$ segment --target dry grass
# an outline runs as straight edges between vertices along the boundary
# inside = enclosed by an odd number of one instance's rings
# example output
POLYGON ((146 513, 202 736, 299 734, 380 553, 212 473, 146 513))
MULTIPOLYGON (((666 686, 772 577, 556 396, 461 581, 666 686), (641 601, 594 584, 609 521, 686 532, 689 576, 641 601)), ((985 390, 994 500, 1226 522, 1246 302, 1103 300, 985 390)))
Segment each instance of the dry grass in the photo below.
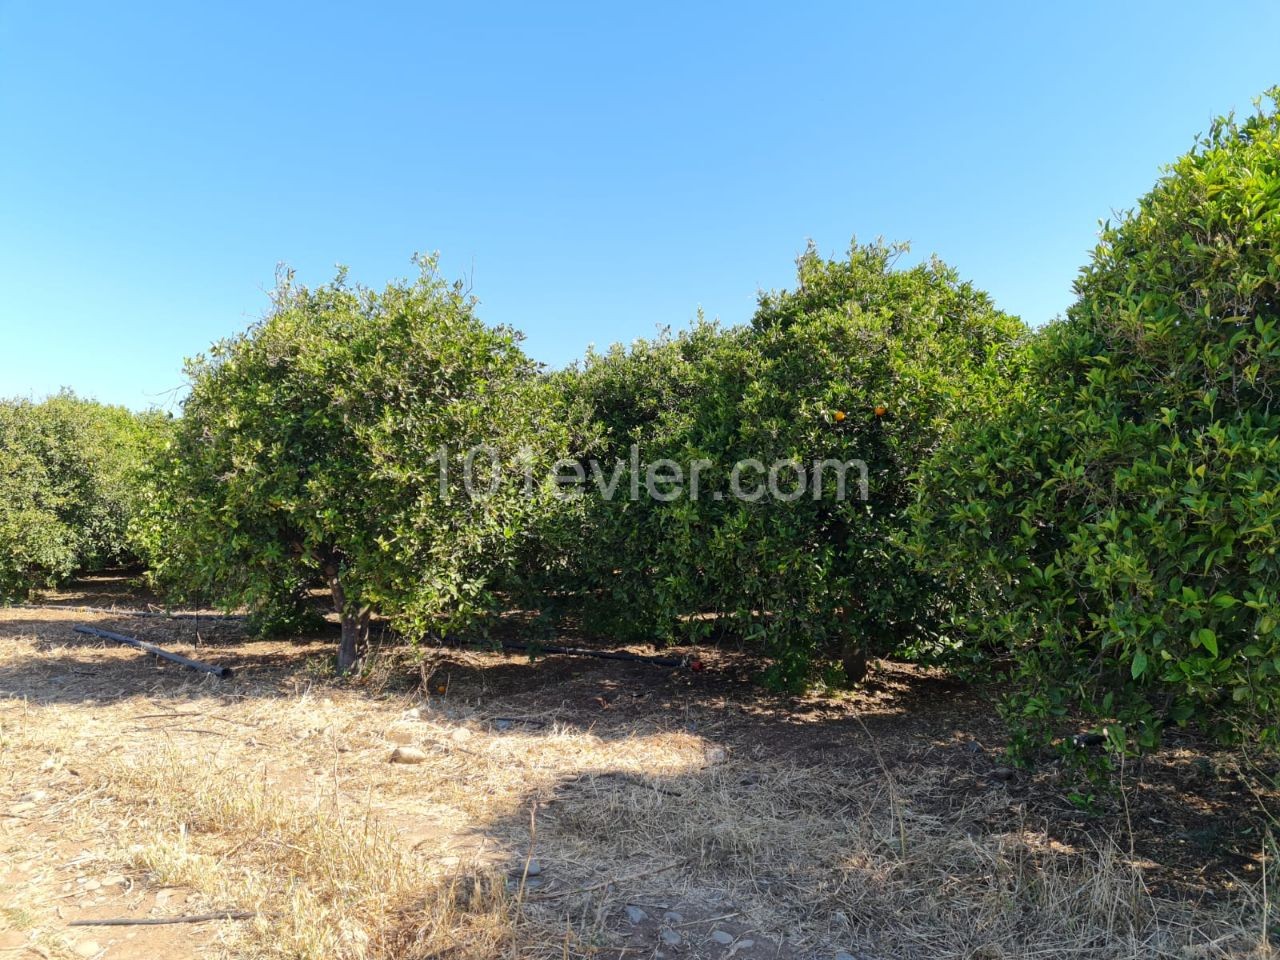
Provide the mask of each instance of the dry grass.
MULTIPOLYGON (((690 702, 656 695, 624 716, 580 703, 577 684, 609 685, 611 665, 582 665, 564 684, 507 691, 468 675, 519 662, 495 655, 462 655, 438 666, 450 693, 433 697, 312 681, 306 664, 325 647, 230 643, 201 655, 243 664, 230 685, 155 666, 133 653, 74 641, 66 627, 93 617, 0 613, 0 878, 7 877, 0 921, 50 958, 68 954, 77 933, 64 925, 70 916, 171 914, 139 896, 164 887, 191 892, 185 910, 253 910, 256 920, 194 927, 138 956, 222 955, 249 958, 429 958, 654 957, 831 957, 838 948, 866 958, 1168 958, 1275 956, 1262 935, 1267 898, 1262 882, 1237 882, 1229 895, 1198 905, 1153 893, 1126 840, 1076 848, 1060 843, 1005 789, 957 790, 955 769, 932 760, 890 755, 890 744, 843 762, 814 763, 694 718, 690 702), (134 894, 57 913, 72 875, 117 872, 129 876, 134 894), (399 744, 414 744, 426 757, 417 765, 389 764, 388 755, 399 744), (660 946, 662 928, 680 934, 679 946, 660 946), (632 925, 623 912, 629 904, 649 917, 632 925), (725 945, 708 938, 714 929, 735 940, 725 945)), ((129 947, 96 934, 109 960, 129 947)), ((383 680, 405 680, 406 671, 384 665, 383 680)), ((182 627, 160 623, 172 646, 182 627)))

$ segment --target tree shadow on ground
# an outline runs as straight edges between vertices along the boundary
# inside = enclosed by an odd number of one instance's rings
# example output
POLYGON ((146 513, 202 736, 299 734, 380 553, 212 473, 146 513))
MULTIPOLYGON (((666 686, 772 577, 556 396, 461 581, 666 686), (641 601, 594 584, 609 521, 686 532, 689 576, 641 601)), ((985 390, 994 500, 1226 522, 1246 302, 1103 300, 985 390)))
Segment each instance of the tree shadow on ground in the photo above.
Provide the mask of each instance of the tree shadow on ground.
MULTIPOLYGON (((330 674, 334 639, 323 634, 292 641, 247 642, 238 623, 82 616, 54 610, 0 613, 0 699, 19 699, 33 706, 111 704, 140 696, 175 710, 192 700, 281 700, 324 691, 420 706, 435 722, 494 734, 519 733, 536 752, 540 738, 576 730, 606 743, 671 733, 694 736, 706 744, 708 769, 729 760, 738 779, 726 789, 750 792, 753 769, 794 768, 810 778, 831 770, 832 783, 891 783, 928 777, 935 786, 914 799, 914 815, 952 819, 972 803, 994 807, 968 825, 976 834, 1007 829, 1012 811, 1043 824, 1054 839, 1079 850, 1116 831, 1122 816, 1140 823, 1134 834, 1134 853, 1195 877, 1202 892, 1218 885, 1215 878, 1247 868, 1256 822, 1241 780, 1223 771, 1215 749, 1180 734, 1132 773, 1139 786, 1124 810, 1104 796, 1094 811, 1081 811, 1066 800, 1071 780, 1053 765, 1029 772, 1011 770, 1001 752, 1007 735, 995 709, 999 689, 961 684, 937 671, 884 661, 860 690, 834 697, 769 694, 751 681, 755 662, 729 650, 675 650, 676 656, 696 653, 707 665, 701 672, 642 663, 560 655, 537 656, 483 649, 375 647, 365 676, 337 681, 330 674), (138 651, 72 632, 80 621, 116 630, 236 671, 231 681, 204 676, 138 651)), ((585 768, 564 785, 572 792, 595 780, 653 799, 680 785, 614 783, 615 771, 585 768)))

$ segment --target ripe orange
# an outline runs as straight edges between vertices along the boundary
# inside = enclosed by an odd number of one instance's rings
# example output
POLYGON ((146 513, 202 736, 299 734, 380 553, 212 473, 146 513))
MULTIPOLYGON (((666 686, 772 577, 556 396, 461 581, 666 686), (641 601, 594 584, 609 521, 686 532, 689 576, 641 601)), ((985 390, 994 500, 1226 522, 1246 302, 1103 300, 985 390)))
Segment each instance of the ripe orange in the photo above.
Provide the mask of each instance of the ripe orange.
POLYGON ((883 417, 887 411, 887 406, 883 404, 879 404, 874 407, 874 412, 877 417, 883 417))
POLYGON ((835 422, 841 422, 846 419, 846 414, 840 410, 836 410, 833 415, 835 422))

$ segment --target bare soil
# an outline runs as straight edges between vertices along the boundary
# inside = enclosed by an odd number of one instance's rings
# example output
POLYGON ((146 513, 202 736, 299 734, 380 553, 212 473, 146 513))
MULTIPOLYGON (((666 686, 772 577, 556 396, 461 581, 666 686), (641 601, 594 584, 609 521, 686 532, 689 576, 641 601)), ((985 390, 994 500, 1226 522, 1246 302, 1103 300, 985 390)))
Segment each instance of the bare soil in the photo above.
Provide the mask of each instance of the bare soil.
POLYGON ((751 683, 752 661, 731 651, 699 650, 704 672, 585 658, 460 650, 378 649, 357 681, 332 678, 333 637, 250 643, 236 620, 143 618, 75 609, 154 604, 121 577, 85 580, 31 608, 0 609, 0 957, 538 957, 799 958, 980 957, 1274 957, 1276 946, 1273 864, 1264 858, 1276 798, 1271 761, 1175 734, 1085 811, 1068 802, 1079 776, 1050 763, 1030 772, 1011 769, 1004 758, 1005 734, 993 707, 1000 691, 961 684, 936 671, 882 662, 862 691, 843 697, 770 696, 751 683), (224 682, 131 650, 72 632, 80 622, 117 630, 236 671, 224 682), (165 919, 225 911, 253 913, 251 919, 143 926, 72 926, 73 921, 165 919), (415 763, 390 763, 397 748, 415 763))

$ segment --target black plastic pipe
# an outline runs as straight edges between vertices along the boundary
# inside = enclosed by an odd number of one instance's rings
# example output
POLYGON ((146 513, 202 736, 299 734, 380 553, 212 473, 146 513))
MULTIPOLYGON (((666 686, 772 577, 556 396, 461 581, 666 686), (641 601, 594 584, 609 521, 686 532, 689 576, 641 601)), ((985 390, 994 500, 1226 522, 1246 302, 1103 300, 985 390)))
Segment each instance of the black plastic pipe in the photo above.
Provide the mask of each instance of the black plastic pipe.
POLYGON ((233 675, 233 671, 230 667, 213 665, 194 660, 165 650, 157 646, 135 638, 105 630, 81 625, 74 628, 75 632, 110 640, 137 648, 146 652, 196 671, 212 674, 222 679, 230 679, 233 675))

